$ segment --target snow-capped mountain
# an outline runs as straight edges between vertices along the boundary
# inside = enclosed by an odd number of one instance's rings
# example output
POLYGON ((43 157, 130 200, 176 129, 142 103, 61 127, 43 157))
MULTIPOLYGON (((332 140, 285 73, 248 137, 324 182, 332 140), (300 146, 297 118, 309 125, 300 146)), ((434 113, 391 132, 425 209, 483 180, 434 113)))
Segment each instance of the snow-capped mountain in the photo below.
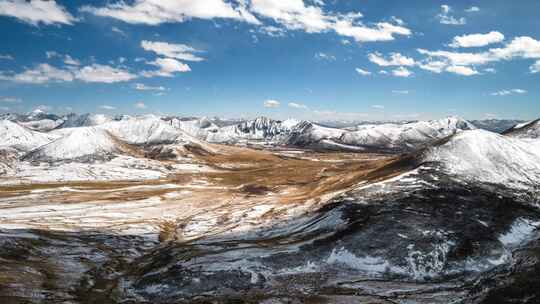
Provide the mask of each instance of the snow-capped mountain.
POLYGON ((119 121, 114 121, 100 125, 98 127, 108 131, 114 136, 127 143, 137 145, 151 145, 164 144, 181 143, 200 142, 180 129, 176 128, 157 117, 146 116, 144 117, 135 117, 119 121))
POLYGON ((535 142, 518 139, 483 130, 469 130, 455 135, 446 142, 430 148, 425 152, 424 161, 440 163, 453 174, 489 183, 528 185, 538 185, 540 181, 540 142, 535 142))
POLYGON ((525 139, 527 138, 532 139, 536 139, 540 138, 540 119, 536 120, 519 124, 516 125, 502 133, 505 135, 517 138, 521 138, 525 139))
POLYGON ((52 161, 80 159, 85 157, 91 159, 102 159, 109 158, 112 154, 124 151, 126 145, 113 138, 107 131, 94 127, 82 127, 75 128, 67 135, 50 143, 40 147, 28 153, 23 159, 26 160, 52 161))
POLYGON ((521 120, 503 119, 486 119, 484 120, 471 120, 470 122, 475 126, 480 129, 482 129, 497 133, 501 133, 505 131, 518 124, 525 123, 521 120))
POLYGON ((56 120, 46 119, 41 119, 43 120, 39 120, 24 122, 19 122, 19 124, 24 126, 30 129, 41 132, 47 132, 52 130, 60 126, 64 121, 61 119, 56 120))
POLYGON ((313 148, 323 148, 334 147, 337 149, 385 151, 409 151, 429 143, 451 135, 459 131, 475 129, 473 125, 466 121, 455 117, 450 117, 445 119, 401 124, 387 124, 365 125, 357 126, 354 131, 324 127, 308 122, 301 123, 295 127, 284 143, 288 145, 313 148))
POLYGON ((206 139, 209 133, 214 133, 219 131, 219 127, 215 124, 209 119, 205 117, 199 118, 178 118, 174 117, 163 119, 166 121, 172 126, 181 130, 185 132, 190 135, 200 139, 206 139))
POLYGON ((243 122, 239 124, 220 128, 217 132, 210 132, 206 139, 208 142, 221 143, 233 143, 241 141, 251 141, 274 142, 278 142, 290 133, 291 129, 297 122, 293 120, 279 121, 264 117, 260 117, 253 120, 243 122))
POLYGON ((9 147, 17 149, 23 151, 28 151, 43 145, 47 144, 58 137, 49 134, 43 133, 31 130, 27 128, 16 123, 12 122, 8 120, 0 120, 0 147, 9 147))

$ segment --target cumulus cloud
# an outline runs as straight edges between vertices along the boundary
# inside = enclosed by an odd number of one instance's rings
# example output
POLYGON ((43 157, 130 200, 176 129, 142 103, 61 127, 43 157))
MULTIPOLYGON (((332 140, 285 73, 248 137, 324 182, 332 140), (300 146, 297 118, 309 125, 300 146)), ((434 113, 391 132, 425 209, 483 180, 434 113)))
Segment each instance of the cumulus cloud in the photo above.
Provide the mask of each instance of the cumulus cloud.
POLYGON ((11 60, 15 59, 10 55, 6 54, 0 54, 0 60, 11 60))
POLYGON ((86 66, 79 70, 75 74, 77 79, 86 82, 109 83, 123 82, 131 80, 137 78, 137 76, 127 71, 122 69, 104 65, 97 64, 93 64, 89 66, 86 66))
POLYGON ((462 48, 476 47, 480 47, 485 46, 490 44, 502 42, 505 38, 503 34, 497 31, 492 31, 486 34, 474 34, 459 36, 454 37, 452 43, 448 45, 453 48, 457 48, 464 47, 462 48))
POLYGON ((56 68, 48 64, 44 63, 45 64, 40 64, 35 67, 31 69, 28 69, 18 74, 11 75, 1 74, 0 79, 9 80, 20 83, 41 84, 51 82, 69 82, 74 80, 74 74, 70 71, 64 70, 56 68))
POLYGON ((222 0, 199 0, 195 1, 189 0, 137 0, 130 2, 118 1, 110 3, 103 7, 84 6, 79 10, 99 16, 114 18, 132 24, 137 24, 158 25, 164 23, 183 22, 191 18, 204 19, 222 18, 239 20, 255 24, 260 23, 247 9, 244 1, 238 1, 234 7, 230 2, 222 0))
POLYGON ((301 109, 308 109, 308 107, 306 105, 292 102, 291 102, 287 104, 289 105, 288 106, 292 108, 301 109))
POLYGON ((135 108, 140 109, 146 109, 147 107, 145 103, 141 101, 138 102, 134 104, 135 108))
POLYGON ((391 71, 393 76, 399 77, 403 77, 405 78, 411 76, 413 73, 406 68, 404 67, 399 67, 391 71))
POLYGON ((125 70, 104 65, 96 64, 91 65, 80 68, 76 67, 69 67, 65 69, 55 67, 45 63, 43 63, 17 74, 8 75, 4 74, 0 74, 0 79, 7 80, 19 83, 36 84, 70 82, 77 80, 88 82, 111 83, 127 81, 131 80, 137 77, 137 76, 125 70))
POLYGON ((466 24, 466 19, 463 17, 457 18, 449 14, 453 11, 452 8, 448 5, 441 5, 441 12, 436 16, 441 24, 452 25, 462 25, 466 24))
POLYGON ((380 66, 414 66, 416 61, 412 58, 401 55, 403 54, 397 53, 391 53, 389 59, 384 58, 380 53, 377 52, 368 54, 368 59, 372 62, 380 66))
POLYGON ((269 99, 269 100, 264 101, 263 105, 267 108, 276 108, 280 106, 280 102, 276 100, 269 99))
POLYGON ((534 63, 534 64, 530 66, 530 69, 531 73, 540 73, 540 60, 539 60, 534 63))
POLYGON ((449 72, 456 74, 467 76, 470 76, 479 74, 476 70, 472 68, 467 66, 452 65, 447 67, 446 66, 446 71, 449 72))
POLYGON ((168 90, 164 87, 162 86, 148 86, 144 84, 140 83, 133 84, 135 89, 141 91, 164 91, 168 90))
POLYGON ((54 1, 44 0, 32 0, 28 1, 14 0, 0 0, 0 15, 13 17, 26 23, 36 26, 40 24, 50 25, 55 24, 61 24, 72 25, 76 20, 63 6, 59 5, 54 1))
POLYGON ((355 69, 358 74, 364 76, 368 76, 372 74, 371 72, 360 68, 357 68, 355 69))
POLYGON ((109 110, 115 110, 116 108, 117 107, 106 105, 102 105, 98 107, 100 108, 98 109, 109 110))
POLYGON ((501 90, 496 92, 490 93, 490 95, 495 96, 502 96, 520 94, 526 94, 527 92, 526 90, 520 89, 511 89, 507 90, 501 90))
POLYGON ((172 58, 157 58, 156 60, 146 63, 148 64, 156 66, 160 69, 152 71, 143 71, 141 74, 145 77, 152 77, 156 76, 165 77, 173 77, 175 73, 189 72, 192 69, 188 65, 177 60, 172 58))
POLYGON ((236 20, 262 26, 260 31, 271 36, 284 36, 284 30, 299 30, 311 33, 334 32, 341 36, 352 38, 358 42, 381 41, 395 40, 395 36, 410 36, 412 33, 410 29, 406 28, 402 20, 395 17, 389 22, 380 22, 367 25, 358 20, 364 16, 359 12, 337 13, 324 11, 324 1, 314 1, 292 0, 288 1, 278 0, 233 0, 229 1, 219 0, 136 0, 132 2, 117 1, 101 7, 87 6, 82 7, 81 11, 91 13, 99 16, 110 17, 134 24, 158 25, 167 22, 183 22, 191 18, 207 19, 224 18, 236 20), (261 24, 263 19, 269 19, 279 26, 261 24))
POLYGON ((195 55, 195 53, 202 52, 190 46, 183 44, 175 44, 164 42, 156 42, 143 40, 141 43, 142 48, 147 51, 151 51, 159 55, 170 58, 187 61, 203 61, 204 59, 195 55))
MULTIPOLYGON (((521 59, 540 59, 540 41, 534 39, 526 36, 517 37, 500 48, 492 48, 485 51, 475 53, 471 52, 431 51, 423 49, 418 49, 418 52, 426 57, 419 65, 420 68, 439 73, 445 70, 450 71, 466 71, 462 68, 455 68, 447 69, 448 67, 453 66, 469 67, 483 65, 490 63, 506 60, 521 59)), ((534 66, 530 68, 531 72, 536 71, 534 66)), ((470 70, 466 73, 470 74, 470 70)))

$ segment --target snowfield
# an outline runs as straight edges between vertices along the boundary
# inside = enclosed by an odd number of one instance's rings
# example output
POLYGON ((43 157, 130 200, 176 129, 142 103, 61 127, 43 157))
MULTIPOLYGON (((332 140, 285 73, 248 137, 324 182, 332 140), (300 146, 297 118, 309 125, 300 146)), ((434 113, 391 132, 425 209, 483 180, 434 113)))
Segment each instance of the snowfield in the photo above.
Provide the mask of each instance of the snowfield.
POLYGON ((444 144, 430 148, 423 160, 442 163, 446 169, 458 175, 489 183, 511 184, 520 186, 529 185, 538 185, 540 181, 540 141, 530 141, 517 139, 483 130, 471 130, 457 134, 444 144))

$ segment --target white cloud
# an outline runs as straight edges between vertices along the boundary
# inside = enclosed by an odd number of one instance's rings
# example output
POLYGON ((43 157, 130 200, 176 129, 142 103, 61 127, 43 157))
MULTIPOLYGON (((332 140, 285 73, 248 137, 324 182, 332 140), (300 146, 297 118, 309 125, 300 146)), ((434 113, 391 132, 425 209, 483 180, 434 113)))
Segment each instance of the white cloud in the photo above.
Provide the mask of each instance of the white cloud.
POLYGON ((385 106, 383 105, 372 105, 371 107, 375 109, 377 109, 381 110, 385 108, 385 106))
POLYGON ((190 46, 183 44, 173 44, 165 42, 156 42, 143 40, 141 43, 142 48, 147 51, 151 51, 159 55, 180 60, 191 61, 203 61, 204 59, 195 55, 194 53, 202 52, 190 46))
POLYGON ((407 90, 392 90, 392 93, 397 94, 401 94, 405 95, 411 93, 407 90))
POLYGON ((111 31, 120 35, 120 36, 127 37, 127 34, 122 30, 117 27, 113 26, 111 29, 111 31))
POLYGON ((135 108, 140 109, 145 109, 148 107, 141 101, 138 102, 134 104, 135 108))
POLYGON ((164 91, 168 90, 164 87, 162 86, 148 86, 144 84, 140 83, 136 83, 133 87, 137 90, 144 91, 164 91))
POLYGON ((479 12, 480 10, 480 8, 475 6, 471 6, 471 7, 466 9, 465 11, 470 13, 471 12, 479 12))
POLYGON ((73 65, 77 66, 81 65, 81 62, 79 60, 75 59, 74 59, 69 55, 65 55, 64 59, 64 63, 68 65, 73 65))
MULTIPOLYGON (((434 72, 439 73, 452 66, 469 66, 469 73, 473 70, 470 66, 477 66, 504 60, 523 59, 540 59, 540 41, 534 39, 526 36, 517 37, 500 48, 492 48, 485 51, 475 53, 469 52, 431 51, 423 49, 417 51, 427 57, 419 64, 420 68, 434 72)), ((450 71, 466 71, 462 68, 451 68, 450 71)), ((536 71, 534 66, 530 68, 531 72, 536 71)))
POLYGON ((0 102, 7 103, 11 103, 13 104, 17 103, 21 103, 22 101, 21 99, 16 97, 11 97, 8 96, 4 97, 0 97, 0 102))
POLYGON ((490 44, 502 42, 505 38, 503 34, 497 31, 492 31, 486 34, 474 34, 459 36, 454 37, 452 43, 448 45, 453 48, 457 48, 462 47, 466 48, 471 47, 480 47, 485 46, 490 44))
POLYGON ((470 76, 479 74, 476 70, 470 67, 466 66, 455 65, 451 65, 446 68, 446 71, 449 72, 457 74, 466 76, 470 76))
POLYGON ((399 67, 393 70, 392 71, 392 75, 393 75, 397 77, 406 77, 404 78, 411 76, 413 73, 406 68, 404 67, 399 67))
POLYGON ((244 21, 255 24, 259 23, 257 19, 247 10, 243 1, 239 1, 234 8, 231 3, 221 0, 136 0, 130 3, 119 1, 107 5, 103 7, 84 6, 79 10, 100 16, 118 19, 131 24, 137 24, 158 25, 163 23, 182 22, 191 18, 205 19, 222 18, 232 19, 244 21))
POLYGON ((145 77, 152 77, 156 76, 165 77, 173 77, 174 73, 181 72, 187 72, 191 71, 190 67, 186 64, 179 61, 175 59, 169 58, 158 58, 151 62, 146 63, 152 65, 159 67, 159 69, 154 71, 143 71, 141 74, 145 77))
POLYGON ((106 110, 115 110, 116 108, 117 107, 106 105, 102 105, 98 107, 101 109, 106 110))
POLYGON ((41 84, 51 82, 70 82, 74 80, 74 75, 69 71, 56 68, 48 64, 45 63, 37 65, 34 69, 28 69, 21 73, 9 76, 2 74, 0 77, 2 79, 9 80, 20 83, 41 84))
POLYGON ((0 0, 0 15, 8 16, 16 18, 22 21, 33 25, 37 25, 41 23, 46 25, 57 24, 65 24, 70 25, 77 20, 62 6, 53 1, 37 0, 24 1, 18 0, 0 0))
POLYGON ((314 58, 319 60, 334 61, 336 60, 336 57, 334 55, 328 54, 321 52, 319 52, 314 55, 314 58))
POLYGON ((389 73, 385 70, 381 70, 380 69, 379 74, 383 75, 387 75, 389 73))
POLYGON ((441 5, 441 13, 440 13, 436 16, 441 24, 452 25, 462 25, 466 24, 466 20, 464 17, 458 18, 455 17, 450 15, 451 11, 452 13, 452 9, 450 6, 446 5, 441 5))
POLYGON ((401 55, 403 54, 397 53, 391 53, 389 59, 385 59, 380 53, 377 52, 368 54, 368 59, 372 62, 380 66, 414 66, 416 61, 412 58, 401 55))
POLYGON ((539 60, 534 63, 534 64, 530 66, 530 69, 531 73, 540 73, 540 60, 539 60))
POLYGON ((280 102, 276 100, 270 100, 272 99, 264 101, 263 105, 265 106, 263 107, 270 108, 276 108, 280 106, 280 102))
POLYGON ((36 65, 33 69, 27 69, 17 74, 12 74, 0 73, 0 79, 7 80, 19 83, 37 84, 67 82, 71 82, 75 80, 79 80, 85 82, 111 83, 128 81, 137 78, 137 75, 135 75, 126 70, 105 65, 94 64, 80 68, 80 67, 73 65, 66 66, 65 68, 58 68, 45 63, 36 65))
POLYGON ((290 30, 302 30, 308 33, 318 33, 330 31, 334 31, 339 35, 352 38, 359 42, 376 41, 384 41, 395 40, 394 35, 401 35, 408 36, 412 34, 410 30, 398 24, 397 25, 385 22, 377 23, 373 27, 366 26, 358 21, 363 15, 358 12, 352 12, 344 14, 329 14, 324 11, 320 3, 314 2, 313 5, 307 5, 301 0, 291 0, 287 1, 279 0, 252 0, 250 8, 253 13, 263 17, 269 18, 290 30))
POLYGON ((430 71, 434 73, 442 73, 447 65, 447 62, 443 61, 438 61, 429 59, 419 64, 419 68, 430 71))
POLYGON ((270 26, 263 26, 259 28, 259 32, 266 35, 273 37, 284 37, 286 34, 286 29, 274 26, 268 25, 270 26))
POLYGON ((83 67, 83 68, 76 72, 76 78, 82 81, 87 82, 110 83, 123 82, 131 80, 137 78, 137 76, 127 71, 122 69, 104 65, 96 64, 91 64, 93 65, 83 67))
POLYGON ((490 93, 490 95, 495 96, 502 96, 518 94, 526 94, 527 92, 526 90, 520 89, 512 89, 508 90, 501 90, 496 92, 490 93))
POLYGON ((0 60, 14 60, 14 59, 11 55, 7 54, 0 54, 0 60))
POLYGON ((371 72, 360 68, 357 68, 355 69, 358 74, 363 76, 367 76, 372 74, 371 72))
POLYGON ((288 106, 293 108, 300 109, 308 109, 308 107, 306 105, 292 102, 287 104, 289 105, 288 106))

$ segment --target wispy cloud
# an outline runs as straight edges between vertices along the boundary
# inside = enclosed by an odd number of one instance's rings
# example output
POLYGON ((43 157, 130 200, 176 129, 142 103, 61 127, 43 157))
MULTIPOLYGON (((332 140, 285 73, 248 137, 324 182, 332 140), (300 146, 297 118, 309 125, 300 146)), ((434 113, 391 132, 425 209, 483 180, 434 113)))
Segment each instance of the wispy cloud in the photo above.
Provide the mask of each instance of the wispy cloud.
POLYGON ((368 76, 372 74, 371 72, 360 68, 357 68, 355 69, 358 74, 364 76, 368 76))
POLYGON ((527 92, 526 90, 520 89, 511 89, 507 90, 502 90, 495 92, 490 93, 490 95, 495 96, 502 96, 520 94, 526 94, 527 92))
POLYGON ((270 99, 265 101, 264 100, 263 106, 267 108, 275 108, 279 107, 281 103, 279 101, 270 99))

